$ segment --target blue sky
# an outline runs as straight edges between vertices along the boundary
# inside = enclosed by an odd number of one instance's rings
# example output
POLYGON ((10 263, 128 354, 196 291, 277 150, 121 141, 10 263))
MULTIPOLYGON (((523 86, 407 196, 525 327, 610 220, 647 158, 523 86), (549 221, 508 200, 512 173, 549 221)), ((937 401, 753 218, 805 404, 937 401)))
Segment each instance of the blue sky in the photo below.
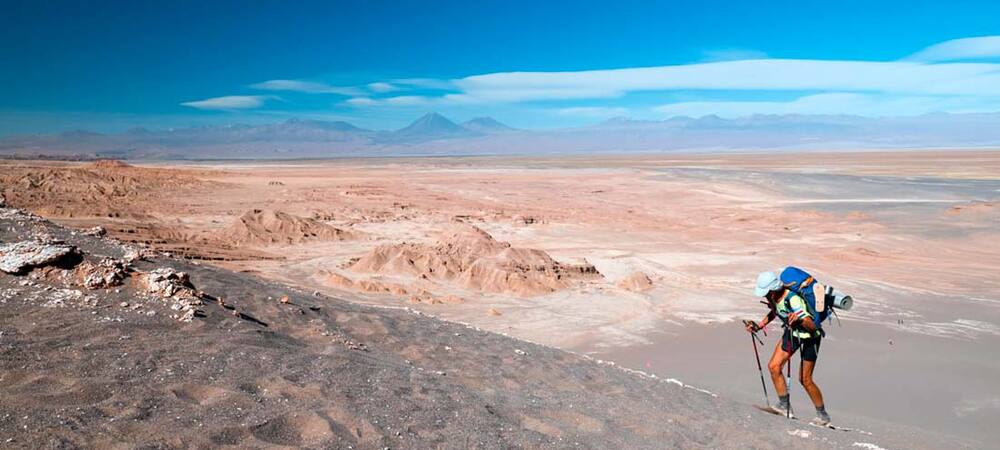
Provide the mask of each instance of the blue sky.
POLYGON ((0 135, 84 129, 114 131, 136 126, 161 128, 205 124, 271 122, 292 117, 345 120, 371 128, 398 128, 426 111, 438 111, 459 121, 487 114, 517 127, 534 128, 582 125, 618 116, 657 120, 675 115, 737 116, 758 113, 823 113, 877 116, 1000 110, 1000 1, 879 1, 523 2, 511 1, 195 2, 73 2, 4 0, 0 24, 0 135))

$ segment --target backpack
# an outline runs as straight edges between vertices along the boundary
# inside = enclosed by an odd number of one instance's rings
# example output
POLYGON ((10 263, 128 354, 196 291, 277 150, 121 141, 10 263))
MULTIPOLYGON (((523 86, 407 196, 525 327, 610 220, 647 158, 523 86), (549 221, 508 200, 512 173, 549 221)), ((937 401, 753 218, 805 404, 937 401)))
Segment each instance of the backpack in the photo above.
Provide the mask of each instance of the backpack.
MULTIPOLYGON (((793 266, 789 266, 782 271, 779 277, 782 284, 787 289, 805 300, 807 310, 818 330, 821 328, 823 322, 830 316, 832 309, 832 304, 829 300, 832 296, 828 295, 824 295, 824 303, 825 307, 822 312, 816 312, 816 300, 813 288, 816 281, 811 275, 803 270, 793 266)), ((783 300, 786 308, 790 310, 789 296, 786 295, 783 300)))

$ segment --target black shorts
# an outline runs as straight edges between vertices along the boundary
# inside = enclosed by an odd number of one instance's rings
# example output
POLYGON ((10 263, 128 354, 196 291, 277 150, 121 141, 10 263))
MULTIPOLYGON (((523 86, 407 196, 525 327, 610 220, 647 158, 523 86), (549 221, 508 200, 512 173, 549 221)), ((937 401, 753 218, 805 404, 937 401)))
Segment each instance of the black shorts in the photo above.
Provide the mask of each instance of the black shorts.
POLYGON ((793 339, 789 330, 786 329, 782 337, 782 350, 792 355, 801 347, 801 359, 805 361, 815 362, 817 359, 822 337, 816 337, 804 339, 797 337, 793 339))

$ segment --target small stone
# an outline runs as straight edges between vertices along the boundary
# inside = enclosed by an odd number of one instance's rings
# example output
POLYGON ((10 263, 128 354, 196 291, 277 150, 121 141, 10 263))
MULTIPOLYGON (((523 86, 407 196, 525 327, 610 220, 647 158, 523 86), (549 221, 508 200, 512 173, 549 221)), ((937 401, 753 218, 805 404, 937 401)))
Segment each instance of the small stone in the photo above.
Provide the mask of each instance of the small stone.
POLYGON ((83 235, 98 237, 106 236, 107 232, 103 227, 99 226, 95 226, 82 232, 83 235))

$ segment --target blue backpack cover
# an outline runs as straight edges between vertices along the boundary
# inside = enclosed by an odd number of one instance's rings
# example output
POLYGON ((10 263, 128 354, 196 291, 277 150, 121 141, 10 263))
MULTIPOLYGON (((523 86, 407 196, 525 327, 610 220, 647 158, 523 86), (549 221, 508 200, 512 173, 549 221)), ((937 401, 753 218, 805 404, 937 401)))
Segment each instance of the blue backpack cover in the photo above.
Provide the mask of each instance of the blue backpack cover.
MULTIPOLYGON (((823 321, 827 319, 831 312, 832 308, 828 304, 821 313, 816 311, 816 300, 813 288, 816 281, 810 274, 799 268, 793 266, 789 266, 782 271, 779 277, 783 286, 797 295, 804 299, 807 306, 808 312, 811 316, 817 328, 820 328, 823 321)), ((787 296, 783 301, 788 302, 787 296)))

